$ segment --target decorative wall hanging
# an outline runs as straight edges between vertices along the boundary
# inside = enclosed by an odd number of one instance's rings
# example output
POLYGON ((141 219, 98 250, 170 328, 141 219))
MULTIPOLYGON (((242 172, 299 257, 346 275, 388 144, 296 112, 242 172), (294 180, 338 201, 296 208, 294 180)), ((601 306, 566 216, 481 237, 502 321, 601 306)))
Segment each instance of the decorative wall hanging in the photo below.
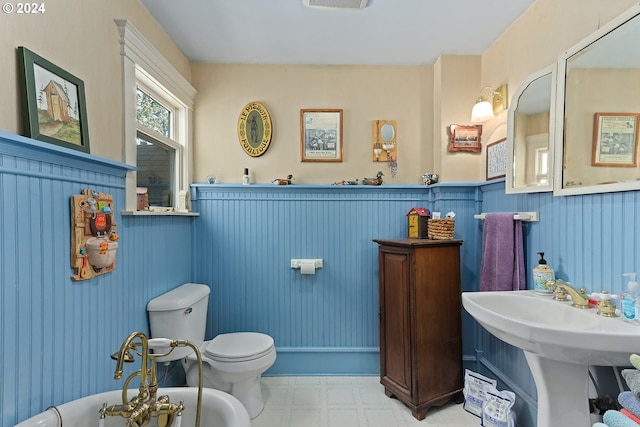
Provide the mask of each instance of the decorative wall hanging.
POLYGON ((395 120, 372 120, 373 161, 378 162, 391 162, 397 160, 397 124, 395 120))
POLYGON ((268 111, 264 105, 258 102, 250 102, 243 107, 238 120, 238 135, 240 144, 245 153, 253 157, 258 157, 264 154, 270 146, 272 135, 272 122, 268 111))
POLYGON ((486 150, 486 179, 489 180, 504 177, 506 176, 506 138, 487 145, 486 150))
POLYGON ((343 162, 343 128, 342 123, 343 109, 300 109, 300 116, 301 138, 301 162, 343 162))
POLYGON ((71 206, 71 263, 74 273, 71 278, 76 281, 89 279, 95 276, 111 272, 115 269, 116 255, 119 237, 116 231, 116 224, 114 220, 114 214, 113 197, 109 194, 98 192, 88 189, 84 189, 81 195, 72 195, 71 206))
POLYGON ((481 143, 482 125, 459 125, 453 124, 449 126, 449 140, 448 151, 451 152, 465 151, 470 152, 481 152, 481 143))
POLYGON ((84 86, 84 82, 22 46, 18 50, 20 79, 21 81, 25 136, 57 145, 89 153, 89 144, 84 86))
POLYGON ((594 113, 594 120, 593 141, 592 156, 592 166, 634 167, 638 165, 638 122, 640 117, 640 113, 594 113))

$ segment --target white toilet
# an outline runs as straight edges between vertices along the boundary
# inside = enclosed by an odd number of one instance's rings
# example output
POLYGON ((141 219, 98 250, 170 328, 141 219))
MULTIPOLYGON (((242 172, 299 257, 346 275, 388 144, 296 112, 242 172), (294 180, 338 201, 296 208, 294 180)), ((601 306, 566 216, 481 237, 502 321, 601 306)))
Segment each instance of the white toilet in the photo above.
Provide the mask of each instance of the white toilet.
MULTIPOLYGON (((252 419, 260 414, 264 406, 260 382, 261 375, 276 361, 276 353, 273 338, 266 334, 251 332, 241 332, 221 334, 210 341, 204 341, 205 335, 209 290, 208 285, 187 283, 149 301, 147 308, 149 314, 150 332, 152 338, 164 338, 188 340, 199 346, 203 364, 203 386, 228 392, 242 402, 252 419)), ((196 355, 190 347, 177 347, 169 356, 158 358, 159 362, 182 359, 188 386, 198 386, 198 365, 196 355)))

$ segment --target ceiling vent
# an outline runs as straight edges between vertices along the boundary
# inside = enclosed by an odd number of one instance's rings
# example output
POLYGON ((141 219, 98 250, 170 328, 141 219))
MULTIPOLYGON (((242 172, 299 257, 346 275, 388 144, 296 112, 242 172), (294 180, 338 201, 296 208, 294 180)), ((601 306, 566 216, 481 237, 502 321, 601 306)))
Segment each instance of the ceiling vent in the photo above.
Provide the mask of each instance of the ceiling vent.
POLYGON ((364 9, 366 6, 369 0, 303 0, 304 5, 308 7, 320 8, 329 9, 364 9))

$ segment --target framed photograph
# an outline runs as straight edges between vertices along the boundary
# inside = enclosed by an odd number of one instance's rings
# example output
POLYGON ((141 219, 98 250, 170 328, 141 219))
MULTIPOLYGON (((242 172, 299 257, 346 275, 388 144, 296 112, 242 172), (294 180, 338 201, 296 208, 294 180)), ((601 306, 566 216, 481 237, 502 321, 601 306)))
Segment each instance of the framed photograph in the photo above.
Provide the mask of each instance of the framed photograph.
POLYGON ((493 143, 487 145, 486 150, 486 180, 501 178, 506 176, 506 137, 493 143))
POLYGON ((89 144, 84 84, 81 80, 24 47, 18 47, 19 66, 22 94, 25 136, 39 140, 89 153, 89 144))
POLYGON ((638 121, 640 117, 640 113, 594 113, 594 119, 592 161, 592 166, 635 167, 638 165, 638 121))
POLYGON ((453 124, 449 126, 449 134, 450 136, 448 150, 450 152, 466 151, 467 152, 481 152, 481 143, 482 125, 459 125, 453 124))
POLYGON ((343 109, 300 109, 300 115, 301 137, 301 162, 343 162, 343 128, 342 123, 343 109))

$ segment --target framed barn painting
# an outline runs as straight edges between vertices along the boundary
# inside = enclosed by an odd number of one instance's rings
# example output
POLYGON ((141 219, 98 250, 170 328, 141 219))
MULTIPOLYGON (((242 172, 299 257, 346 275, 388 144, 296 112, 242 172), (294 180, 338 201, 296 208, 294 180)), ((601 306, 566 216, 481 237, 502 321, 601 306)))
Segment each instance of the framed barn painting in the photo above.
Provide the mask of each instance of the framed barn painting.
POLYGON ((89 144, 84 86, 83 81, 74 76, 24 47, 18 47, 19 68, 22 93, 25 136, 61 146, 89 153, 89 144))

